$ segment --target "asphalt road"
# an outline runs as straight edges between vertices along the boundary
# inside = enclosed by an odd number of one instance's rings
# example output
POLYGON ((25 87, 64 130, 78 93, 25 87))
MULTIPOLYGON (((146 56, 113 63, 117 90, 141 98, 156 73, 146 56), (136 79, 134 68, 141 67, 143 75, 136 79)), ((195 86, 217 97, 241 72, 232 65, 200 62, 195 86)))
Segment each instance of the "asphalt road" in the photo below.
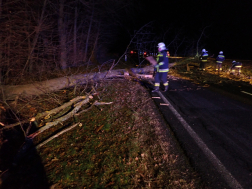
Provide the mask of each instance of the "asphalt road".
POLYGON ((237 91, 235 95, 220 89, 216 90, 213 88, 200 86, 189 81, 169 76, 169 91, 160 93, 152 93, 153 98, 187 155, 195 169, 201 173, 203 179, 209 183, 213 188, 252 188, 252 102, 252 96, 243 92, 237 91), (238 99, 245 99, 245 94, 247 103, 238 99))

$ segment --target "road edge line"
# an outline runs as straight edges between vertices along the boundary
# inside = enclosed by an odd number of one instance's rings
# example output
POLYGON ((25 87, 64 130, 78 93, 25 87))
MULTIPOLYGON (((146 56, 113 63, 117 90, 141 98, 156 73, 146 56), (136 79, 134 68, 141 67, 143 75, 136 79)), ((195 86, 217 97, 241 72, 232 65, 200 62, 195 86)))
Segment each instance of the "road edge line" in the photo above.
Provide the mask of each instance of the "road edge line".
POLYGON ((244 91, 241 91, 241 92, 252 96, 252 94, 248 92, 244 91))
POLYGON ((224 178, 230 187, 236 189, 243 189, 243 188, 240 184, 226 168, 221 162, 215 155, 207 146, 202 140, 195 132, 190 126, 177 111, 171 104, 163 95, 160 91, 158 92, 157 92, 161 98, 165 103, 170 104, 168 107, 174 114, 175 115, 186 130, 206 156, 213 165, 217 170, 224 178))

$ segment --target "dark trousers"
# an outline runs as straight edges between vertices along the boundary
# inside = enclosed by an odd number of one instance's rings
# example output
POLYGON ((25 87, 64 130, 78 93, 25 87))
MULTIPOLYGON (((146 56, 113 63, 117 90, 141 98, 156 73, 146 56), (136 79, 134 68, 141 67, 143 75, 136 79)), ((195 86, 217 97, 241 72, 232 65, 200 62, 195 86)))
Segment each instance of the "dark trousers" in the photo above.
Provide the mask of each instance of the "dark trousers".
POLYGON ((200 69, 205 70, 206 61, 201 61, 200 64, 200 69))
POLYGON ((216 71, 222 71, 222 63, 216 63, 216 71))
POLYGON ((161 86, 160 85, 160 82, 162 82, 164 86, 168 86, 167 77, 167 73, 169 72, 158 72, 156 73, 154 78, 155 82, 154 86, 157 87, 161 86))

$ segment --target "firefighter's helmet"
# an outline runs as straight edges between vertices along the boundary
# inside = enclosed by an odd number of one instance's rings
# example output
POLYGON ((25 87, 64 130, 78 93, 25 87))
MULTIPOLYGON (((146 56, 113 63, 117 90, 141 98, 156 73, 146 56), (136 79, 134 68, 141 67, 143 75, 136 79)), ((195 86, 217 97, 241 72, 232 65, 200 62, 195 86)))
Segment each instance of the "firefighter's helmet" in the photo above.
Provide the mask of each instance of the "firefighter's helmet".
POLYGON ((220 51, 219 54, 223 54, 223 51, 220 51))
POLYGON ((202 53, 209 52, 205 50, 207 49, 202 49, 202 53))
POLYGON ((162 42, 158 43, 158 46, 156 46, 162 50, 166 50, 166 47, 164 43, 162 42))
POLYGON ((233 64, 237 62, 235 61, 234 59, 232 62, 233 64))

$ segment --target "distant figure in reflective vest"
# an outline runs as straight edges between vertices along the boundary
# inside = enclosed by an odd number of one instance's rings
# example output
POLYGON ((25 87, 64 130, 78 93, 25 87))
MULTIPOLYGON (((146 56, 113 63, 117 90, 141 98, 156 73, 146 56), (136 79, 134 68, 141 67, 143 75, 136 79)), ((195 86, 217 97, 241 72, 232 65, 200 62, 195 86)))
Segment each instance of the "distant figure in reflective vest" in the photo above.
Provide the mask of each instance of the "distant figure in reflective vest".
POLYGON ((205 70, 205 66, 207 62, 208 54, 207 52, 209 52, 204 49, 202 49, 202 53, 200 57, 200 62, 201 60, 200 65, 200 70, 204 70, 203 71, 205 70))
POLYGON ((154 86, 154 90, 151 92, 158 92, 160 87, 160 83, 162 80, 165 89, 163 90, 166 91, 168 90, 168 87, 167 74, 169 70, 168 64, 169 64, 168 54, 167 56, 167 50, 165 45, 163 42, 159 42, 157 47, 159 52, 156 59, 157 63, 154 67, 154 73, 156 73, 154 77, 155 82, 154 86))
POLYGON ((237 72, 238 75, 240 75, 242 66, 242 63, 241 62, 237 62, 234 60, 233 62, 232 60, 232 65, 230 69, 232 74, 235 74, 237 72))
POLYGON ((216 59, 216 71, 222 71, 222 64, 225 59, 225 56, 223 55, 223 51, 220 51, 219 54, 216 59))

